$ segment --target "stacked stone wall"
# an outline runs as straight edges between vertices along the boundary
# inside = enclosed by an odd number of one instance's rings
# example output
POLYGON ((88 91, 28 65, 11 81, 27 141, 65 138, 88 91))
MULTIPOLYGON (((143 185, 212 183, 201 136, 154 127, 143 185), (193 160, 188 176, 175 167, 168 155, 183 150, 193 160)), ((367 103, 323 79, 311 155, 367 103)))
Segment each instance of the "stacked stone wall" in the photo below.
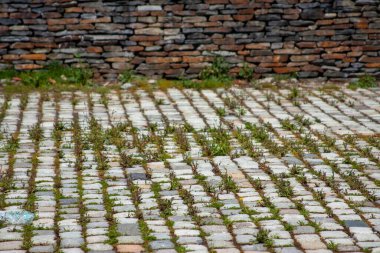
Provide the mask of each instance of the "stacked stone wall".
POLYGON ((254 68, 257 75, 265 75, 275 73, 283 74, 297 72, 299 76, 304 78, 321 76, 329 78, 347 78, 367 73, 380 75, 380 2, 376 0, 276 0, 147 0, 141 1, 45 0, 0 0, 0 68, 13 67, 20 70, 41 68, 46 62, 57 61, 67 64, 85 64, 92 68, 98 77, 115 78, 119 72, 127 68, 134 68, 136 72, 148 75, 160 75, 168 77, 188 76, 195 77, 200 70, 210 63, 215 55, 222 55, 233 67, 231 72, 237 72, 239 67, 245 62, 254 68))

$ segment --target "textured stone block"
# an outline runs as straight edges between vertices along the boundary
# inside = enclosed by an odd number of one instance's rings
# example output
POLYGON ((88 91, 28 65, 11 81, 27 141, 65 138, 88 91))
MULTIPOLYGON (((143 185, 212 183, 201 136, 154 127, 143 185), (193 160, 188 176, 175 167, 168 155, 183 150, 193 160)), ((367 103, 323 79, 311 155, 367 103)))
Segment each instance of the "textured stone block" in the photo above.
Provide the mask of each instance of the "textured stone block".
POLYGON ((284 67, 276 68, 277 67, 273 68, 275 73, 280 74, 285 74, 292 73, 296 72, 300 70, 300 68, 296 67, 284 67))
POLYGON ((0 18, 0 24, 3 25, 17 25, 22 23, 21 19, 9 18, 0 18))
POLYGON ((102 47, 93 47, 91 46, 86 48, 87 52, 92 53, 99 53, 103 52, 103 51, 102 47))
POLYGON ((318 55, 295 55, 290 57, 291 61, 300 62, 305 61, 310 62, 308 61, 313 61, 318 59, 321 57, 318 55))
POLYGON ((86 24, 89 23, 107 23, 111 22, 111 17, 100 17, 98 18, 82 19, 81 18, 80 23, 86 24))
POLYGON ((147 41, 156 41, 160 40, 161 37, 159 36, 151 36, 137 35, 133 35, 135 36, 131 36, 129 39, 132 41, 142 42, 147 41))
POLYGON ((162 29, 158 28, 144 28, 142 29, 137 29, 133 32, 135 32, 135 34, 140 35, 160 35, 164 34, 164 31, 162 29))
POLYGON ((15 49, 30 49, 34 48, 34 44, 33 43, 23 42, 15 42, 17 43, 13 43, 10 47, 10 48, 15 49))
POLYGON ((251 43, 253 44, 249 44, 245 45, 245 48, 248 49, 266 49, 270 47, 270 43, 251 43))
POLYGON ((141 5, 137 7, 137 10, 140 11, 160 11, 162 10, 162 6, 158 5, 141 5))
POLYGON ((147 63, 163 63, 180 62, 182 59, 182 57, 147 57, 146 60, 147 63))
POLYGON ((71 24, 75 24, 79 23, 79 19, 75 18, 64 18, 60 19, 48 19, 47 22, 48 25, 62 25, 71 24))
POLYGON ((325 14, 324 15, 324 10, 319 8, 314 9, 310 8, 311 9, 304 9, 300 14, 302 19, 308 20, 314 20, 321 19, 323 18, 325 14))
POLYGON ((360 57, 359 61, 361 62, 370 63, 379 63, 380 61, 380 57, 372 57, 365 55, 361 57, 360 57))

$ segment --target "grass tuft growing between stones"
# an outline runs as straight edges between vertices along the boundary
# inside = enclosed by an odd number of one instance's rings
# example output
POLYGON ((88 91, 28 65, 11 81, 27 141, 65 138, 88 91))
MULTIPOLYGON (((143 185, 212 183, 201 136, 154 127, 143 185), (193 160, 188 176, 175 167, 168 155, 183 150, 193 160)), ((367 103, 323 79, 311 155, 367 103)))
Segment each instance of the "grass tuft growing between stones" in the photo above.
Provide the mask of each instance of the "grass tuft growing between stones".
POLYGON ((270 248, 271 247, 272 247, 274 243, 273 238, 272 239, 269 235, 269 231, 265 229, 261 229, 257 234, 257 235, 255 243, 262 243, 266 246, 270 248))

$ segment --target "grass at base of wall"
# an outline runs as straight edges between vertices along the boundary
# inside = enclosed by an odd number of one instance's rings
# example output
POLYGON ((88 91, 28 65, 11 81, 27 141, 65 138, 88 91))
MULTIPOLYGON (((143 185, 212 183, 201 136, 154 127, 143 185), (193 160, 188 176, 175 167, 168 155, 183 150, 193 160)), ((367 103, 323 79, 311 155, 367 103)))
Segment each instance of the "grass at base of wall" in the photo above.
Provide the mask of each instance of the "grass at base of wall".
POLYGON ((93 74, 91 70, 87 68, 79 68, 67 66, 62 65, 56 62, 49 63, 51 64, 46 65, 44 69, 21 71, 17 71, 13 69, 6 69, 0 71, 0 79, 16 79, 22 84, 26 86, 30 86, 36 88, 59 85, 67 85, 88 86, 92 86, 92 78, 93 74))
POLYGON ((165 90, 170 88, 187 89, 210 89, 223 88, 227 88, 233 85, 233 79, 225 79, 211 78, 203 80, 192 80, 183 78, 177 79, 159 79, 152 82, 147 78, 143 76, 139 76, 135 75, 129 82, 133 84, 133 89, 143 89, 147 90, 158 89, 165 90))
POLYGON ((207 89, 224 88, 229 87, 232 85, 233 81, 230 79, 206 78, 208 79, 200 80, 191 80, 187 79, 173 80, 165 80, 163 79, 158 81, 157 84, 159 88, 164 89, 174 87, 178 88, 207 89))
POLYGON ((364 89, 377 87, 378 85, 375 77, 371 76, 366 74, 367 75, 365 75, 361 77, 356 81, 350 82, 350 85, 349 83, 348 88, 353 89, 362 88, 364 89))
MULTIPOLYGON (((171 80, 161 79, 154 83, 150 83, 146 78, 138 76, 131 70, 125 70, 119 75, 119 79, 122 83, 127 82, 132 82, 138 86, 138 88, 149 88, 147 89, 156 88, 162 89, 175 88, 183 88, 206 89, 211 89, 225 87, 230 87, 233 82, 233 78, 229 74, 230 64, 226 62, 224 58, 220 56, 216 56, 211 64, 200 71, 199 76, 199 80, 191 80, 181 77, 177 80, 171 80)), ((248 72, 246 64, 245 66, 247 72, 248 72)))
MULTIPOLYGON (((286 81, 297 79, 297 73, 272 75, 266 83, 253 78, 252 74, 255 70, 245 63, 236 77, 233 76, 229 73, 230 67, 222 57, 215 57, 213 63, 202 70, 199 76, 200 80, 192 80, 181 77, 175 80, 160 79, 156 81, 151 81, 148 77, 137 75, 133 70, 125 69, 119 76, 118 80, 120 85, 116 84, 109 86, 96 85, 92 79, 92 71, 86 68, 78 68, 62 65, 56 62, 46 65, 44 69, 25 71, 17 71, 13 69, 0 70, 0 79, 6 80, 2 91, 8 93, 24 93, 38 90, 45 91, 74 91, 78 90, 87 91, 107 92, 111 89, 120 89, 122 84, 129 82, 133 83, 131 89, 147 89, 145 90, 175 88, 184 89, 188 88, 195 89, 205 89, 228 88, 234 84, 243 86, 248 85, 255 88, 262 89, 278 89, 280 84, 286 81)), ((376 78, 369 75, 361 76, 357 81, 349 83, 348 88, 354 89, 359 88, 369 88, 378 86, 376 78)), ((334 89, 341 88, 334 86, 334 89)))
POLYGON ((0 80, 3 79, 7 79, 5 80, 12 79, 14 77, 15 77, 21 72, 19 72, 14 69, 2 69, 4 70, 0 70, 0 80))
POLYGON ((55 62, 49 64, 43 69, 24 71, 17 71, 13 69, 8 69, 0 70, 0 80, 6 80, 2 83, 5 85, 1 88, 2 92, 10 94, 15 93, 26 93, 34 91, 76 91, 78 90, 87 91, 105 92, 111 88, 116 89, 120 87, 116 85, 106 87, 95 84, 92 79, 93 75, 91 69, 84 68, 65 66, 55 62))
POLYGON ((0 87, 0 93, 9 94, 25 93, 34 92, 64 92, 62 91, 72 92, 76 91, 89 92, 106 93, 111 90, 116 90, 120 89, 120 85, 104 86, 95 85, 91 86, 81 86, 73 84, 74 85, 64 84, 57 84, 53 86, 36 87, 23 85, 24 84, 10 84, 12 85, 7 85, 3 87, 0 87))

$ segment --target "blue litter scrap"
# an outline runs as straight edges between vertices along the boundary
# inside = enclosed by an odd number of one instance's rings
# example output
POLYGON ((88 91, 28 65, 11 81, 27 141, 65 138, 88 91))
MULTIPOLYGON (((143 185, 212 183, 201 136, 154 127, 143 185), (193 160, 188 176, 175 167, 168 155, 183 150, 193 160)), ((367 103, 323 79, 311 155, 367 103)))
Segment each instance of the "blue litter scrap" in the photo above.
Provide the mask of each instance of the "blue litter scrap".
POLYGON ((28 224, 32 222, 34 218, 34 214, 30 212, 23 210, 7 210, 5 211, 0 211, 0 220, 3 221, 8 224, 19 225, 23 225, 28 224))

